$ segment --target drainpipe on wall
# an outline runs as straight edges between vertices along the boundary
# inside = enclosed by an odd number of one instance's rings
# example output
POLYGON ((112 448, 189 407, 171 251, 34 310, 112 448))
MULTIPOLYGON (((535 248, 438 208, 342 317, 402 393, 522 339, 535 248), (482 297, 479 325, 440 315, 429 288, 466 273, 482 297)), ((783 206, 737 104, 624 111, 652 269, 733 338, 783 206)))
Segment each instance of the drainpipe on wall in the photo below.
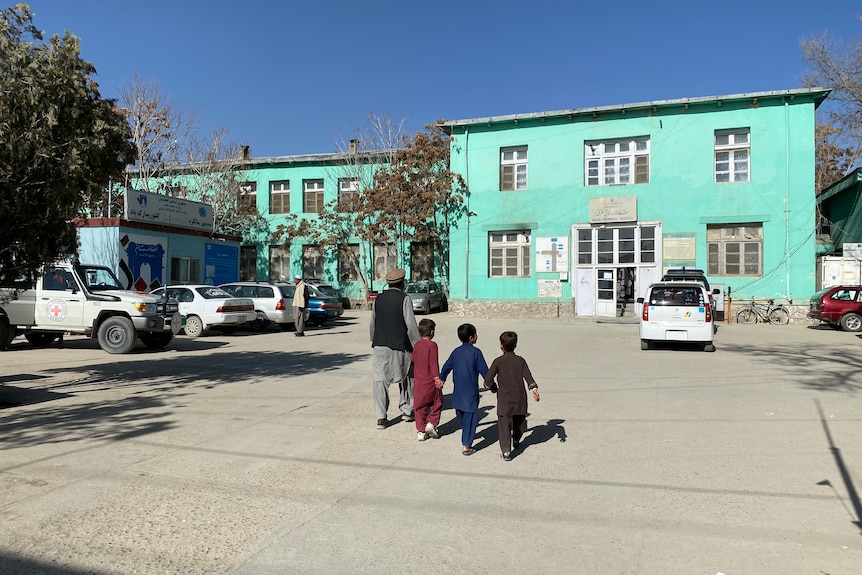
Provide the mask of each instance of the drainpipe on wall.
POLYGON ((790 183, 789 178, 790 174, 789 157, 789 151, 790 147, 789 138, 789 103, 786 96, 784 100, 785 116, 785 246, 784 255, 786 283, 786 297, 789 302, 792 299, 790 291, 790 264, 789 260, 790 256, 790 208, 789 204, 790 190, 790 183))
POLYGON ((464 143, 465 174, 464 176, 465 184, 467 189, 466 200, 467 219, 466 224, 465 259, 465 300, 469 299, 469 276, 470 232, 470 221, 471 215, 476 215, 470 210, 469 175, 468 150, 468 140, 469 126, 465 126, 464 143))

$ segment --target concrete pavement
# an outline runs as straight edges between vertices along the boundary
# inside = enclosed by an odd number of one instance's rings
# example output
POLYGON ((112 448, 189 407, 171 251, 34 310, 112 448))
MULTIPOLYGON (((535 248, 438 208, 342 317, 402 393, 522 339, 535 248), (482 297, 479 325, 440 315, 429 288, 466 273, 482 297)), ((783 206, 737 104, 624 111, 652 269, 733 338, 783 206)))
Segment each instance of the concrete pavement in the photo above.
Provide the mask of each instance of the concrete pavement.
MULTIPOLYGON (((499 354, 497 335, 508 328, 519 332, 520 347, 540 385, 542 401, 531 405, 530 431, 514 461, 502 462, 496 440, 495 396, 483 392, 476 455, 460 456, 460 434, 451 408, 443 412, 442 439, 418 442, 413 424, 398 422, 378 432, 371 400, 368 312, 350 310, 342 321, 299 337, 279 332, 176 339, 167 350, 112 357, 92 341, 67 336, 64 348, 33 349, 19 337, 0 361, 0 453, 0 573, 96 574, 157 573, 305 574, 330 573, 482 573, 491 572, 623 574, 859 574, 862 564, 862 425, 862 342, 854 334, 800 326, 721 326, 713 354, 683 348, 640 351, 636 325, 472 318, 488 363, 499 354)), ((455 332, 462 319, 434 313, 442 362, 458 343, 455 332)))

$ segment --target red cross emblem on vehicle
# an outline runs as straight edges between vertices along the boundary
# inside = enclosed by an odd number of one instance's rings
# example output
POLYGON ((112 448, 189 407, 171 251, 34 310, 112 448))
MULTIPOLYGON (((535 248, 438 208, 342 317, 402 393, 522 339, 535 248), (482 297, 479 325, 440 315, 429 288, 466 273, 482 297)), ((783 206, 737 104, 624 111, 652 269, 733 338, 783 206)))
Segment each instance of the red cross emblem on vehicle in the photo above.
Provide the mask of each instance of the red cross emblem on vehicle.
POLYGON ((57 322, 62 321, 66 317, 67 311, 65 302, 58 300, 52 300, 47 305, 45 310, 49 320, 57 322))

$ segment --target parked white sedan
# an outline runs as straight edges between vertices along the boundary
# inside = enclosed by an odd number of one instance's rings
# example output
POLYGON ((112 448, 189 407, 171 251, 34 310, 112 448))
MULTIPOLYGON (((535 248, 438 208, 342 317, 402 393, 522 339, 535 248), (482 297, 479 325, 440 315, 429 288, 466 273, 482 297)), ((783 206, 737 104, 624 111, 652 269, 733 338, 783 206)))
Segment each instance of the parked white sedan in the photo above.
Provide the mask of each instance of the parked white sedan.
POLYGON ((198 337, 204 333, 210 328, 214 327, 226 332, 231 331, 246 322, 253 320, 255 316, 254 305, 250 298, 237 298, 217 287, 210 285, 177 285, 158 288, 151 293, 159 295, 166 291, 169 298, 177 300, 179 305, 179 312, 185 319, 184 331, 188 337, 198 337))

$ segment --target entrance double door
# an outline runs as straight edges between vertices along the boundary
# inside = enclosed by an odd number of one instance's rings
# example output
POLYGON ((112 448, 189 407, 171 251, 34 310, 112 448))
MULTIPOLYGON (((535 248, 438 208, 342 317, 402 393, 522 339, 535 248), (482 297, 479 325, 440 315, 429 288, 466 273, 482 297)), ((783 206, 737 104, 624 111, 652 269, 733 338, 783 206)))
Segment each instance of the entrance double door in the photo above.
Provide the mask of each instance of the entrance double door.
POLYGON ((632 225, 623 224, 615 226, 581 224, 573 226, 572 240, 577 252, 572 276, 576 279, 573 290, 576 301, 576 314, 586 316, 614 317, 623 313, 635 312, 636 300, 651 282, 657 281, 661 267, 659 255, 662 249, 661 222, 640 222, 632 225))

